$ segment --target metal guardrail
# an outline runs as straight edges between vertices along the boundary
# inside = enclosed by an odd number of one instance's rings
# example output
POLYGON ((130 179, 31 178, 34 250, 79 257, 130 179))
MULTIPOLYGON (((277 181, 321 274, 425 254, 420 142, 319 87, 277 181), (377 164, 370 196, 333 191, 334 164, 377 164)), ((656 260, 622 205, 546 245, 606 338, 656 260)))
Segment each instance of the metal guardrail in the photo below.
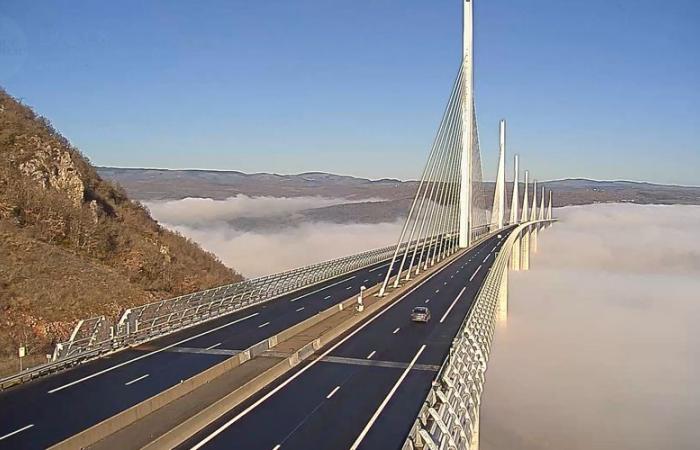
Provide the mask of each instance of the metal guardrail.
POLYGON ((472 306, 454 340, 448 356, 438 372, 430 390, 414 424, 401 450, 433 449, 468 450, 478 448, 479 413, 486 369, 497 320, 498 304, 501 295, 507 295, 507 271, 513 245, 525 229, 532 226, 541 226, 551 221, 539 221, 520 225, 510 234, 499 253, 472 306))
POLYGON ((104 315, 79 321, 67 341, 56 344, 51 361, 0 380, 1 389, 76 365, 107 353, 124 349, 245 308, 271 300, 389 259, 395 251, 394 245, 274 274, 150 303, 125 310, 119 320, 114 323, 104 315))

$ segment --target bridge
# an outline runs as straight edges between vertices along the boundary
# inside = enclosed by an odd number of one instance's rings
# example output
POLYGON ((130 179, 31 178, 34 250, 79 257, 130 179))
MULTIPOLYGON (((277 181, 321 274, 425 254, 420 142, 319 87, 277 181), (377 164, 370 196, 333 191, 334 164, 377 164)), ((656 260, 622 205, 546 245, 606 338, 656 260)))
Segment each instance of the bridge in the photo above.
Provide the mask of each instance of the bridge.
POLYGON ((481 152, 474 99, 472 1, 464 0, 463 56, 407 219, 395 245, 276 274, 128 309, 119 318, 93 317, 79 322, 68 341, 57 344, 50 362, 0 381, 0 448, 74 448, 309 449, 477 449, 479 444, 479 411, 489 353, 497 323, 507 317, 508 271, 528 270, 540 232, 555 222, 552 216, 552 193, 539 190, 527 171, 521 184, 518 155, 514 159, 512 191, 506 188, 506 122, 500 121, 498 168, 493 198, 488 198, 482 176, 481 152), (432 317, 425 324, 411 321, 411 310, 420 306, 429 308, 432 317))

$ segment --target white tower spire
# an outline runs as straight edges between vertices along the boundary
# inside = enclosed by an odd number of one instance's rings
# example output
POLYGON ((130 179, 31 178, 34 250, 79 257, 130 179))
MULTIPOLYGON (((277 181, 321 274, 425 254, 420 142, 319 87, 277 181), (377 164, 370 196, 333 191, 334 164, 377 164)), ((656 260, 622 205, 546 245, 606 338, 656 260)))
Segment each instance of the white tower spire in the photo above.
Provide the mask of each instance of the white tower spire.
POLYGON ((459 247, 464 248, 469 246, 471 242, 472 219, 471 215, 472 203, 472 153, 474 128, 473 107, 474 103, 473 96, 473 6, 471 0, 463 0, 463 56, 462 65, 463 75, 462 79, 463 91, 461 102, 462 151, 460 165, 460 182, 459 235, 459 247))
POLYGON ((495 187, 491 221, 491 229, 494 230, 503 228, 505 217, 505 166, 506 126, 505 120, 501 120, 499 124, 499 154, 498 167, 495 187))
POLYGON ((511 205, 510 217, 509 224, 514 224, 518 222, 519 200, 519 155, 514 155, 514 172, 513 191, 511 205))
POLYGON ((525 188, 523 200, 523 205, 522 209, 521 222, 525 222, 529 221, 529 212, 528 214, 529 202, 528 194, 529 186, 529 172, 527 169, 525 172, 525 188))
POLYGON ((552 192, 550 189, 549 194, 549 199, 546 218, 548 220, 552 220, 552 192))
POLYGON ((538 219, 537 204, 537 183, 536 179, 533 183, 533 193, 532 204, 530 212, 530 221, 535 221, 538 219))

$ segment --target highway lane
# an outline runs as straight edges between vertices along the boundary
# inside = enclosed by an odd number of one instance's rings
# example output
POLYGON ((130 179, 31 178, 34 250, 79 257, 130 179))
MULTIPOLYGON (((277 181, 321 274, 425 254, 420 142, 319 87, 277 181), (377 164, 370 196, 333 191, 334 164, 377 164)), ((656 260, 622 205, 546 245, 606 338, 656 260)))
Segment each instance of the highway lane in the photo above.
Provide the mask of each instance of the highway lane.
POLYGON ((0 393, 0 449, 42 448, 66 438, 224 360, 237 351, 248 347, 358 293, 361 285, 371 286, 382 280, 388 268, 388 262, 383 262, 282 297, 276 300, 249 308, 100 359, 87 363, 74 369, 36 380, 0 393))
POLYGON ((494 260, 495 255, 508 233, 504 231, 501 238, 493 237, 457 260, 416 288, 404 298, 365 323, 323 353, 321 358, 298 368, 185 443, 182 448, 228 449, 235 448, 276 450, 318 448, 344 449, 357 444, 358 448, 385 449, 400 448, 424 400, 433 379, 494 260), (428 324, 411 323, 410 313, 414 306, 428 306, 433 314, 428 324))

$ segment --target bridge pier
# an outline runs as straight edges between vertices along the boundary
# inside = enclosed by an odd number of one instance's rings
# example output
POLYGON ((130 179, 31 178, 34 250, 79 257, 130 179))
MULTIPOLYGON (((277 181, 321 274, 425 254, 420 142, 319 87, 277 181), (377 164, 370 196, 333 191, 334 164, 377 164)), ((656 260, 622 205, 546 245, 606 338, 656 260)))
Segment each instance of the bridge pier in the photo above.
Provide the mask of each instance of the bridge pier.
POLYGON ((520 271, 521 267, 521 246, 522 236, 518 236, 513 245, 510 261, 510 266, 511 270, 516 271, 520 271))
POLYGON ((509 292, 508 288, 509 280, 509 271, 508 266, 506 266, 502 277, 501 284, 498 295, 498 310, 497 323, 503 326, 507 323, 508 311, 508 300, 509 292))
POLYGON ((520 248, 521 246, 520 260, 521 270, 526 271, 530 270, 530 232, 528 228, 523 231, 520 248))

